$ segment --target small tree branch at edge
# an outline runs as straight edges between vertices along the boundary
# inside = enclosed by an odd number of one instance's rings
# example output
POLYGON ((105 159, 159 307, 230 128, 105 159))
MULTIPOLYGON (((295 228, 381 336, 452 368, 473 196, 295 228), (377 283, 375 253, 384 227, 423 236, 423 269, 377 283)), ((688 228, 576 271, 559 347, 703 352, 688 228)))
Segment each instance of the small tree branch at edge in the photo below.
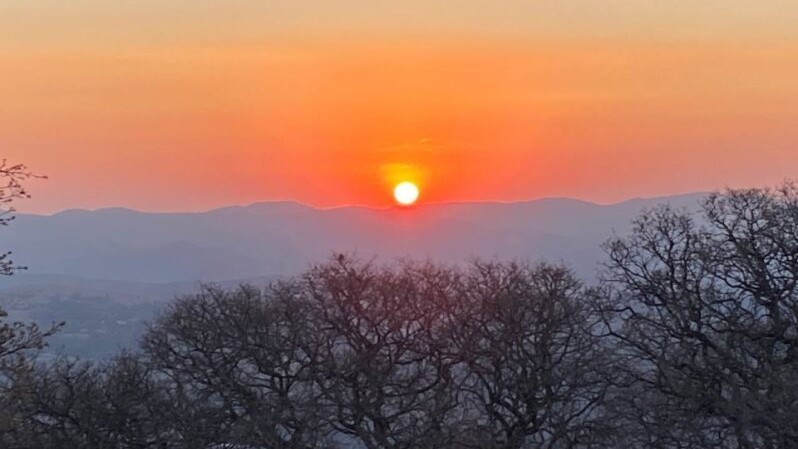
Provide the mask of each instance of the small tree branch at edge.
MULTIPOLYGON (((0 179, 5 180, 0 182, 0 226, 7 226, 15 219, 13 203, 17 200, 30 198, 30 195, 23 185, 23 181, 33 178, 46 179, 46 176, 38 175, 31 172, 25 164, 11 164, 4 158, 0 163, 0 179)), ((12 253, 3 251, 0 255, 0 276, 6 276, 14 274, 17 271, 26 269, 26 267, 16 265, 10 258, 12 253)))

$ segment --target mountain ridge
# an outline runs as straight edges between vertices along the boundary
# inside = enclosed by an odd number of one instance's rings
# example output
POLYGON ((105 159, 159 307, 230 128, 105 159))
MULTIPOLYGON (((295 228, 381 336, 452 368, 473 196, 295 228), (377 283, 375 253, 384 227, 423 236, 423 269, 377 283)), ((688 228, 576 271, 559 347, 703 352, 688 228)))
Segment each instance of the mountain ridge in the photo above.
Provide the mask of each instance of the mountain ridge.
MULTIPOLYGON (((325 207, 319 207, 296 200, 264 200, 248 203, 234 204, 193 211, 157 211, 143 210, 121 206, 100 207, 95 209, 79 208, 69 208, 50 213, 30 213, 20 212, 15 215, 22 216, 49 217, 85 213, 132 213, 158 215, 193 215, 211 213, 229 210, 249 209, 264 206, 277 206, 286 205, 321 211, 348 209, 361 209, 373 211, 381 211, 400 210, 405 208, 397 206, 380 207, 356 204, 325 207)), ((525 205, 552 202, 567 202, 589 206, 608 207, 619 206, 630 203, 677 199, 682 198, 699 198, 709 195, 711 192, 690 192, 680 194, 645 197, 634 197, 615 202, 603 203, 563 196, 542 197, 524 200, 479 200, 451 201, 424 203, 412 207, 416 209, 432 207, 458 205, 525 205)))
POLYGON ((96 210, 69 210, 50 215, 19 214, 14 225, 0 232, 0 247, 14 252, 15 261, 31 268, 31 273, 80 276, 84 278, 159 283, 197 281, 213 281, 294 274, 337 252, 355 252, 365 257, 375 256, 385 260, 401 257, 427 258, 448 262, 456 262, 476 257, 491 258, 562 261, 571 265, 580 275, 591 276, 600 257, 600 244, 615 233, 623 234, 640 211, 661 203, 669 203, 679 207, 695 207, 703 193, 635 199, 607 205, 566 198, 551 198, 514 202, 458 202, 425 204, 405 209, 395 208, 379 209, 357 206, 320 209, 291 201, 263 202, 218 208, 203 212, 143 212, 125 208, 107 208, 96 210))

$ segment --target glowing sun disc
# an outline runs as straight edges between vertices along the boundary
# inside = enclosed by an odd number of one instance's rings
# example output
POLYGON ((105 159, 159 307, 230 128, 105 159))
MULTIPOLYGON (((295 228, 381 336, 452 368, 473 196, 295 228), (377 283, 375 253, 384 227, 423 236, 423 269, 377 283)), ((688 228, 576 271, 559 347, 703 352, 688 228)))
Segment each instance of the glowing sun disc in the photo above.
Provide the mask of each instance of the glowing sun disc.
POLYGON ((418 187, 414 184, 406 181, 407 182, 402 182, 396 185, 393 192, 395 200, 401 205, 406 206, 411 205, 415 203, 419 196, 419 191, 418 187))

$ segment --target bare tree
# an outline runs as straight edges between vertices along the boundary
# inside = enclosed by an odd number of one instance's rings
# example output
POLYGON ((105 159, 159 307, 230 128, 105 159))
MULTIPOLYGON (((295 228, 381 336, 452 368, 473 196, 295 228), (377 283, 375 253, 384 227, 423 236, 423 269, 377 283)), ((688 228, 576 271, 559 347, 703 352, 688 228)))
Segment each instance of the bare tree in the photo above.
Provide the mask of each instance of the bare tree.
MULTIPOLYGON (((48 329, 40 329, 37 325, 2 321, 8 314, 0 308, 0 434, 14 428, 19 423, 17 417, 12 415, 15 402, 21 400, 30 386, 31 355, 45 347, 45 339, 57 331, 61 324, 55 324, 48 329)), ((14 218, 13 202, 29 196, 22 183, 26 179, 36 177, 22 164, 13 165, 4 160, 0 164, 0 178, 5 179, 5 184, 0 185, 0 226, 7 226, 14 218)), ((8 276, 23 268, 10 261, 11 252, 0 253, 0 276, 8 276)))
MULTIPOLYGON (((25 165, 8 163, 7 159, 3 159, 0 163, 0 179, 5 180, 0 182, 0 226, 8 226, 15 218, 14 213, 15 211, 14 202, 20 199, 29 198, 30 196, 23 184, 24 181, 31 178, 42 178, 44 177, 33 174, 25 165)), ((10 258, 11 252, 0 253, 0 275, 10 275, 17 271, 26 268, 16 265, 10 258)))
MULTIPOLYGON (((166 385, 138 355, 123 353, 108 363, 95 363, 66 359, 61 359, 49 364, 39 366, 33 377, 33 387, 23 400, 17 403, 18 413, 22 418, 17 428, 0 436, 0 443, 6 448, 27 448, 34 447, 46 449, 95 448, 190 448, 202 446, 195 436, 182 433, 170 411, 176 407, 167 391, 166 385)), ((203 404, 194 404, 193 409, 201 409, 203 404)))
POLYGON ((311 380, 310 371, 317 358, 307 341, 315 335, 304 304, 290 296, 281 296, 245 286, 231 292, 207 285, 199 294, 179 299, 168 312, 159 319, 145 337, 143 347, 156 369, 171 381, 171 389, 200 404, 206 404, 212 412, 214 425, 208 429, 198 429, 210 442, 242 444, 280 449, 307 449, 323 446, 325 442, 323 424, 318 414, 317 399, 318 392, 311 380))
POLYGON ((324 361, 316 377, 323 392, 324 405, 330 414, 333 427, 339 432, 351 436, 368 449, 449 448, 454 436, 450 425, 457 405, 452 373, 454 362, 442 341, 447 329, 445 321, 447 307, 454 299, 456 274, 449 270, 429 264, 404 263, 394 267, 381 267, 340 255, 327 264, 315 267, 301 278, 299 293, 315 304, 317 330, 328 343, 324 361))
POLYGON ((200 294, 180 299, 157 321, 144 339, 143 349, 157 374, 168 380, 168 390, 203 406, 214 424, 204 438, 206 442, 299 449, 343 445, 373 449, 462 448, 598 448, 606 439, 607 428, 600 404, 607 384, 604 377, 611 358, 592 328, 596 321, 590 313, 591 296, 566 268, 478 262, 466 271, 428 263, 407 262, 383 266, 340 255, 302 275, 261 291, 247 286, 231 292, 207 286, 200 294))
POLYGON ((476 263, 469 272, 461 297, 469 306, 458 316, 454 342, 465 369, 466 381, 462 387, 467 404, 476 413, 472 430, 464 444, 471 447, 505 449, 598 447, 605 441, 606 431, 601 408, 606 386, 604 377, 611 359, 593 329, 597 322, 590 310, 590 295, 567 269, 555 266, 490 263, 476 263))
POLYGON ((631 236, 608 242, 609 261, 604 281, 612 302, 608 304, 607 326, 626 362, 624 375, 618 377, 618 393, 613 398, 619 418, 625 419, 636 439, 626 441, 628 446, 672 448, 790 448, 798 446, 798 298, 798 191, 790 184, 779 190, 733 190, 708 197, 698 217, 665 207, 646 212, 637 221, 631 236))

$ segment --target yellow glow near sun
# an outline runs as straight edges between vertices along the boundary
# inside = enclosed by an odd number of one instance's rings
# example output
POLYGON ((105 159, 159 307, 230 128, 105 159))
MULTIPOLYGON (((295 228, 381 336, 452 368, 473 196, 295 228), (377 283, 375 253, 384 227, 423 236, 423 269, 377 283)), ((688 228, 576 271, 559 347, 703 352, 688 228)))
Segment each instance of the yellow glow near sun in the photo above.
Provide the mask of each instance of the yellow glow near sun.
POLYGON ((395 186, 394 191, 394 198, 400 205, 407 206, 411 205, 415 203, 419 196, 419 190, 417 186, 411 182, 406 181, 400 183, 395 186))

